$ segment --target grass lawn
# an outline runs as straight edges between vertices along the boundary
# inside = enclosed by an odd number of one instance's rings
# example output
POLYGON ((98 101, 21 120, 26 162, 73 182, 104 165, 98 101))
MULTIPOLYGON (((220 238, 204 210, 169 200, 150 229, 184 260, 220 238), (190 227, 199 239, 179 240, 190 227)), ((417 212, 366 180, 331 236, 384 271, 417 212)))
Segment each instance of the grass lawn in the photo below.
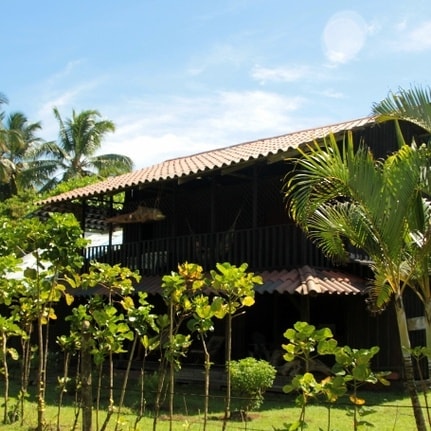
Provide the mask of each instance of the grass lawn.
MULTIPOLYGON (((392 388, 379 391, 365 391, 360 394, 366 401, 367 409, 371 412, 364 419, 374 426, 365 426, 359 429, 371 429, 381 431, 412 431, 416 429, 409 398, 401 389, 392 388)), ((293 422, 299 418, 299 408, 295 407, 294 396, 273 392, 267 392, 264 404, 259 411, 250 412, 250 420, 245 422, 239 418, 229 421, 227 430, 269 431, 274 430, 286 430, 285 424, 293 422)), ((202 385, 195 384, 178 385, 176 391, 173 430, 203 430, 203 416, 202 411, 204 403, 202 385)), ((331 425, 328 429, 328 411, 324 406, 310 405, 306 411, 307 430, 317 431, 321 429, 335 431, 353 430, 353 420, 348 399, 344 399, 331 408, 331 425)), ((118 417, 116 413, 111 417, 107 431, 113 431, 118 418, 119 425, 116 431, 130 431, 135 429, 144 431, 152 430, 153 419, 151 406, 148 406, 144 416, 135 428, 136 409, 139 404, 139 392, 137 386, 131 385, 127 392, 126 406, 118 417)), ((209 419, 206 430, 210 431, 222 429, 224 390, 211 390, 209 419)), ((35 403, 27 401, 23 427, 19 422, 0 426, 0 431, 28 431, 34 428, 37 422, 37 407, 35 403)), ((66 395, 60 415, 61 431, 72 430, 75 412, 72 395, 66 395)), ((57 430, 57 412, 55 391, 49 391, 46 411, 47 431, 57 430)), ((157 425, 157 431, 166 431, 170 429, 166 402, 157 425)), ((107 413, 103 410, 99 414, 99 429, 105 419, 107 413)), ((232 398, 232 412, 238 408, 239 399, 232 398)), ((92 430, 96 431, 96 417, 94 417, 92 430)), ((75 429, 81 430, 80 422, 75 429)), ((16 401, 10 400, 10 406, 16 401)))

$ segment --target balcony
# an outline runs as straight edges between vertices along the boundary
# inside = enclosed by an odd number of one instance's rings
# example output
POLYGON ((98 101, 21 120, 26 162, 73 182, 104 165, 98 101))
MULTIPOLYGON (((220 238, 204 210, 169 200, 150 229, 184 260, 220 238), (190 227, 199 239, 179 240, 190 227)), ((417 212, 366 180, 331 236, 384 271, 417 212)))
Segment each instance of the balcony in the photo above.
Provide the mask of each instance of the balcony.
POLYGON ((257 272, 268 270, 279 270, 299 266, 305 264, 321 267, 328 265, 328 261, 324 258, 319 250, 309 242, 301 231, 294 226, 286 224, 275 226, 220 232, 209 234, 196 234, 184 236, 161 238, 121 244, 88 247, 85 251, 86 263, 94 260, 105 263, 114 264, 120 264, 138 272, 142 275, 163 275, 177 269, 178 264, 186 261, 201 264, 206 271, 215 268, 215 263, 228 261, 233 264, 239 265, 244 262, 248 263, 250 271, 257 272))

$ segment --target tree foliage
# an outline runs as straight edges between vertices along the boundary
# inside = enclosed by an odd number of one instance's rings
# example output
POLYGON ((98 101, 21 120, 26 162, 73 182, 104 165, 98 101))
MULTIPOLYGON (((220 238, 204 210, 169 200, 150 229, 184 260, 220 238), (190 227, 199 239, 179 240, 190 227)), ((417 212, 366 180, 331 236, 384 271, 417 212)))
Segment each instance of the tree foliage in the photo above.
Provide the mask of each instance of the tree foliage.
POLYGON ((86 110, 77 113, 73 109, 71 118, 63 119, 58 109, 54 107, 53 112, 59 126, 59 135, 57 141, 45 141, 38 135, 42 130, 41 122, 30 122, 23 112, 12 112, 8 114, 1 108, 8 103, 7 97, 0 93, 0 197, 4 199, 14 196, 29 189, 40 191, 52 190, 62 182, 90 176, 99 179, 132 171, 133 163, 129 157, 119 154, 100 154, 99 151, 106 135, 115 131, 115 126, 112 121, 101 118, 101 114, 96 110, 86 110))
POLYGON ((352 134, 348 133, 346 139, 340 144, 332 134, 322 143, 316 143, 303 150, 295 161, 295 167, 286 180, 285 190, 288 213, 326 255, 339 262, 354 260, 357 252, 361 252, 374 275, 369 290, 368 305, 374 311, 382 311, 394 299, 402 353, 412 401, 419 429, 423 429, 423 415, 417 403, 417 395, 410 356, 405 351, 410 348, 410 340, 407 328, 406 312, 403 302, 403 293, 406 288, 412 288, 423 301, 428 326, 427 333, 431 335, 429 270, 430 252, 431 201, 423 191, 429 188, 430 148, 426 145, 417 146, 401 143, 399 150, 383 160, 376 160, 369 149, 363 143, 355 149, 352 134))

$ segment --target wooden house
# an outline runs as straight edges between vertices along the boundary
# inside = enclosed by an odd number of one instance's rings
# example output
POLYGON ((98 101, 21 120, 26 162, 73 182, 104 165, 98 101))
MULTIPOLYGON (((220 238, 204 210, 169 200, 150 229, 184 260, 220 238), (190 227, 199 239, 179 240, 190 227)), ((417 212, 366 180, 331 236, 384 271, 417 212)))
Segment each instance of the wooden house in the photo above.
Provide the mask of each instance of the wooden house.
MULTIPOLYGON (((199 263, 207 270, 215 268, 215 263, 226 261, 238 265, 246 261, 249 270, 263 276, 264 284, 256 288, 256 304, 234 321, 233 359, 253 354, 273 360, 285 340, 282 334, 298 320, 305 320, 317 326, 330 326, 340 343, 360 348, 378 345, 382 348, 374 365, 380 369, 400 371, 400 351, 394 312, 390 309, 376 317, 367 312, 364 293, 369 275, 367 267, 358 263, 358 254, 352 253, 352 262, 343 267, 335 267, 304 235, 287 217, 282 190, 284 177, 291 167, 289 158, 298 154, 297 149, 333 133, 342 141, 346 131, 352 131, 356 142, 362 141, 371 148, 376 157, 383 157, 397 147, 394 125, 390 123, 377 124, 372 116, 342 123, 249 142, 173 159, 50 198, 40 203, 44 211, 73 212, 82 223, 83 229, 110 232, 122 228, 123 243, 91 247, 86 250, 86 258, 111 263, 118 263, 140 272, 142 279, 136 288, 151 293, 155 301, 160 290, 161 276, 177 269, 177 264, 185 261, 199 263)), ((402 126, 407 141, 415 137, 420 140, 422 131, 405 122, 402 126)), ((414 317, 418 307, 412 306, 411 312, 414 317)), ((145 152, 145 147, 135 150, 145 152)))

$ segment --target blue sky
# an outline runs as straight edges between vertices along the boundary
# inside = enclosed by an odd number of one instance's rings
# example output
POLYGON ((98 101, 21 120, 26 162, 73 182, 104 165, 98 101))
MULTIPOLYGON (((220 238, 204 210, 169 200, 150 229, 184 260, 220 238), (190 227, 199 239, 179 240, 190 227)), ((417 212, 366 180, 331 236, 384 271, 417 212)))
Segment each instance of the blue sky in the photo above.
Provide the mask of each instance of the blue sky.
POLYGON ((357 118, 369 115, 373 103, 381 100, 391 91, 416 85, 427 87, 431 85, 431 2, 427 0, 365 0, 361 1, 281 0, 78 0, 71 1, 14 0, 1 4, 2 27, 0 91, 10 99, 5 111, 23 111, 31 121, 42 121, 43 131, 39 134, 46 140, 56 139, 58 128, 52 113, 53 106, 57 107, 64 118, 70 117, 73 110, 95 109, 116 124, 116 132, 106 137, 101 153, 122 153, 134 158, 135 168, 142 168, 167 159, 225 146, 357 118))

